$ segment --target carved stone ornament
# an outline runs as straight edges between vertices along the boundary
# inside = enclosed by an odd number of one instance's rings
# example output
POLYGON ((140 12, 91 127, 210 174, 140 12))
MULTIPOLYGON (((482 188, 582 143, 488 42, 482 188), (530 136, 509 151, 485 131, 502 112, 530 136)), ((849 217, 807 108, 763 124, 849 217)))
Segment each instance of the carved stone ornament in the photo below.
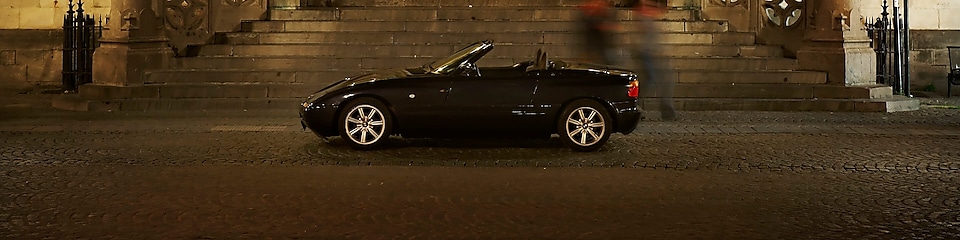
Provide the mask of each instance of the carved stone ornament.
POLYGON ((164 14, 163 14, 165 30, 170 41, 171 46, 178 55, 183 55, 186 51, 187 46, 205 44, 212 36, 208 26, 209 10, 207 0, 164 0, 164 14))
POLYGON ((242 6, 246 6, 255 4, 259 0, 222 0, 224 5, 238 6, 236 7, 242 6))
POLYGON ((190 31, 202 29, 207 21, 208 13, 206 0, 166 0, 164 18, 168 28, 183 31, 190 31))
POLYGON ((795 27, 803 18, 804 0, 764 0, 763 9, 763 14, 768 18, 768 23, 781 28, 788 28, 795 27))
POLYGON ((139 19, 140 19, 141 12, 134 9, 127 9, 120 12, 122 21, 120 23, 120 30, 125 31, 136 30, 140 28, 140 23, 139 19))
POLYGON ((743 3, 747 1, 748 0, 711 0, 711 3, 722 6, 730 7, 740 5, 743 3))
POLYGON ((845 31, 850 30, 850 23, 849 17, 852 11, 853 10, 847 9, 839 9, 833 11, 832 14, 833 19, 832 24, 832 29, 838 31, 845 31))

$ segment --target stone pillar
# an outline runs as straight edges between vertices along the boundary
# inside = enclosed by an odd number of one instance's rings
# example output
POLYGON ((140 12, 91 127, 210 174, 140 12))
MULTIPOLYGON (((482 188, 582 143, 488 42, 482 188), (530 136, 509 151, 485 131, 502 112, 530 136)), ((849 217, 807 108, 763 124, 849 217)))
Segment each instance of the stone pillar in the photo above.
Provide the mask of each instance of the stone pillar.
POLYGON ((818 0, 807 2, 807 8, 808 23, 804 36, 803 42, 797 53, 797 57, 802 69, 809 70, 824 71, 828 73, 828 84, 852 86, 861 85, 876 84, 876 58, 874 50, 870 47, 870 40, 867 36, 864 25, 860 20, 860 0, 818 0))
POLYGON ((162 25, 154 11, 151 0, 112 0, 109 20, 104 24, 103 35, 100 41, 101 45, 94 53, 94 60, 93 83, 100 85, 123 86, 137 86, 143 84, 143 75, 146 70, 165 68, 172 59, 173 53, 167 45, 167 40, 162 31, 162 25))

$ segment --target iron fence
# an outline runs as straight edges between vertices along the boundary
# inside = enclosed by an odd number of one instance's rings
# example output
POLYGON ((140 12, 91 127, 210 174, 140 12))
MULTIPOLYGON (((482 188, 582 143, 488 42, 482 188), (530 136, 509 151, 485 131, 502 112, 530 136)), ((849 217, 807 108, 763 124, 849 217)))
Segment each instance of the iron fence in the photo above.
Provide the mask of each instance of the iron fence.
POLYGON ((83 0, 79 0, 75 6, 73 0, 69 0, 68 9, 67 13, 64 18, 64 26, 63 24, 64 35, 62 77, 63 89, 66 91, 76 91, 81 84, 92 83, 93 61, 93 54, 95 50, 99 45, 98 39, 102 36, 102 19, 98 24, 91 15, 84 13, 83 4, 83 0), (78 7, 74 12, 74 6, 78 7))
POLYGON ((909 87, 908 68, 909 54, 906 35, 906 25, 905 20, 898 12, 898 7, 894 5, 894 10, 893 17, 887 10, 889 6, 886 0, 882 2, 882 11, 881 16, 874 19, 867 20, 865 24, 868 35, 872 41, 872 46, 875 50, 877 63, 876 68, 876 80, 878 84, 884 84, 892 87, 895 94, 909 95, 909 87))

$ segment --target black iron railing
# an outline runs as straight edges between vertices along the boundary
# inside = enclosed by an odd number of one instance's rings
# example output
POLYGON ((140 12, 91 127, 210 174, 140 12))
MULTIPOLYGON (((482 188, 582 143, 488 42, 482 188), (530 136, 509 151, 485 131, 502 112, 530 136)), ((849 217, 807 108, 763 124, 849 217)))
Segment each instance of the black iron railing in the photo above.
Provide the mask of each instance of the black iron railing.
POLYGON ((64 18, 64 26, 63 24, 64 36, 62 76, 63 89, 66 91, 76 91, 79 85, 90 83, 92 82, 93 63, 93 54, 95 50, 99 45, 98 39, 102 36, 102 20, 99 24, 88 14, 84 14, 83 4, 83 0, 77 0, 77 8, 75 12, 73 0, 69 0, 68 9, 67 13, 64 18))
POLYGON ((910 85, 908 72, 909 60, 909 54, 906 36, 907 31, 905 20, 898 11, 899 7, 895 6, 893 16, 887 11, 889 6, 886 0, 882 2, 882 10, 881 17, 871 20, 869 20, 865 23, 867 32, 872 41, 872 46, 877 54, 876 61, 877 83, 892 86, 895 94, 910 95, 909 85, 910 85))

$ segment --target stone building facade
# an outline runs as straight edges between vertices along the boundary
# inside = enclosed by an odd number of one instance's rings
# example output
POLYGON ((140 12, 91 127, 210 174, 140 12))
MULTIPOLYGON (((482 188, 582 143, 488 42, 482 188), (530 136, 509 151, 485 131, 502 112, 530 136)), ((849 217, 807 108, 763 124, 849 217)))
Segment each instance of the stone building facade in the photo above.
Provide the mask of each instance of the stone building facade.
MULTIPOLYGON (((113 79, 94 79, 101 83, 116 85, 137 85, 134 75, 144 68, 157 68, 175 54, 186 54, 189 47, 213 41, 216 32, 227 32, 239 29, 241 20, 264 19, 267 9, 291 9, 305 6, 328 7, 399 6, 436 3, 445 4, 523 6, 546 4, 576 5, 580 0, 532 0, 524 1, 502 0, 473 1, 409 0, 210 0, 86 0, 84 8, 90 15, 111 17, 113 20, 106 23, 105 37, 106 49, 98 50, 100 64, 114 65, 127 63, 104 63, 104 61, 142 61, 144 57, 158 59, 126 66, 133 72, 100 73, 113 79), (138 34, 121 29, 133 20, 139 24, 154 24, 155 29, 140 29, 138 34), (129 11, 138 8, 150 9, 150 14, 145 18, 136 19, 143 11, 129 11), (189 24, 202 24, 205 28, 190 28, 189 24), (174 15, 179 17, 174 21, 167 18, 174 15), (153 44, 144 48, 144 41, 153 44)), ((874 60, 865 41, 862 20, 879 15, 881 0, 668 0, 669 5, 679 8, 697 8, 703 18, 729 21, 731 30, 756 33, 758 43, 784 46, 786 56, 798 58, 803 69, 829 72, 832 84, 857 85, 872 83, 874 60)), ((70 0, 7 0, 0 3, 0 58, 0 86, 55 85, 60 84, 60 72, 62 35, 60 28, 70 0)), ((938 91, 945 91, 945 77, 948 59, 945 46, 960 44, 960 20, 953 19, 960 14, 960 2, 949 0, 910 0, 912 34, 911 71, 914 89, 928 89, 930 85, 938 91)))

